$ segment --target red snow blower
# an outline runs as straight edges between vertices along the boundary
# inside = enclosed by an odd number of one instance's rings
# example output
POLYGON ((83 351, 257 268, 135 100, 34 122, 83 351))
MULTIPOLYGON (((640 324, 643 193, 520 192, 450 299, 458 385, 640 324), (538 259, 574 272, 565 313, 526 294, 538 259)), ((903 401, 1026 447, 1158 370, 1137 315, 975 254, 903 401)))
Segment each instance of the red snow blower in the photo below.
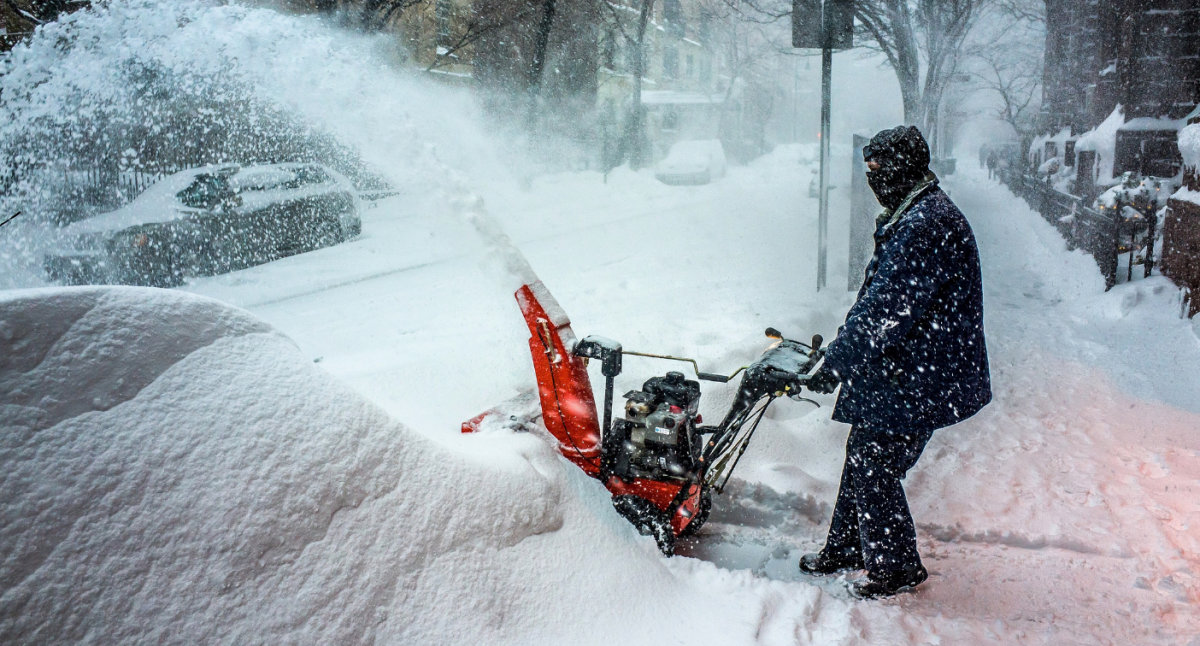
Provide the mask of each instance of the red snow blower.
MULTIPOLYGON (((721 493, 770 404, 781 395, 816 404, 798 395, 823 354, 821 337, 815 334, 810 344, 786 339, 771 327, 765 333, 777 341, 754 362, 728 376, 701 372, 693 359, 628 351, 611 339, 595 336, 576 341, 568 317, 540 281, 520 287, 515 296, 531 333, 529 343, 536 374, 542 424, 558 442, 561 454, 609 488, 615 508, 643 534, 653 536, 664 554, 672 555, 676 537, 697 533, 710 513, 713 491, 721 493), (691 363, 697 379, 725 383, 743 371, 740 388, 725 418, 718 426, 705 426, 699 413, 700 385, 676 370, 648 379, 641 389, 625 393, 625 419, 612 420, 615 377, 621 373, 624 355, 691 363), (589 359, 598 359, 605 382, 603 425, 599 420, 587 368, 589 359)), ((527 415, 500 406, 463 423, 463 433, 475 432, 495 420, 507 426, 531 424, 538 414, 530 407, 527 415)))

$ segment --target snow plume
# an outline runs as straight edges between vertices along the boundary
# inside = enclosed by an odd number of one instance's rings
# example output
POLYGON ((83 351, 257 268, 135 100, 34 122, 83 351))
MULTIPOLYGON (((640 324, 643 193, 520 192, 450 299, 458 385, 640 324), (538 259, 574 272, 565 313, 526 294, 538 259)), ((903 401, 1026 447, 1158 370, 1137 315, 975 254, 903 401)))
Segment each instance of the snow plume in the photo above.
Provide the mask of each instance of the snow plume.
POLYGON ((51 221, 61 223, 108 210, 129 199, 119 181, 121 172, 170 170, 213 162, 323 161, 364 184, 376 183, 376 171, 404 193, 439 191, 484 234, 487 246, 503 250, 504 264, 521 275, 519 254, 486 217, 479 202, 463 210, 469 175, 505 176, 513 164, 498 162, 472 102, 462 90, 439 87, 388 67, 396 46, 385 38, 341 32, 312 17, 289 16, 267 9, 191 1, 116 0, 48 24, 0 61, 0 214, 23 210, 22 226, 6 226, 2 263, 10 269, 7 287, 33 284, 51 221))
POLYGON ((129 188, 116 181, 121 172, 162 172, 216 162, 321 160, 361 179, 365 173, 352 150, 323 133, 272 98, 256 92, 257 78, 241 61, 254 52, 219 51, 202 53, 198 43, 179 42, 199 38, 216 10, 192 3, 166 7, 135 2, 111 4, 44 26, 35 37, 6 56, 0 86, 0 162, 9 181, 5 196, 12 207, 24 208, 33 216, 68 222, 129 200, 129 188))

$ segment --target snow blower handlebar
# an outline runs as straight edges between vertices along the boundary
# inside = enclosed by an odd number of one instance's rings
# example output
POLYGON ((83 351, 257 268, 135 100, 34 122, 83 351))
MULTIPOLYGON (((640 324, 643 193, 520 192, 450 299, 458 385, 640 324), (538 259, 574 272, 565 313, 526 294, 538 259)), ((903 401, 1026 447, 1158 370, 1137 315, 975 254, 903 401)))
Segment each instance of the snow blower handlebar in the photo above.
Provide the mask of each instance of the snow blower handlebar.
POLYGON ((747 368, 738 392, 728 413, 720 425, 714 428, 701 456, 698 477, 717 489, 718 494, 727 482, 771 402, 782 395, 797 398, 808 381, 812 370, 824 355, 822 335, 814 335, 809 344, 784 338, 775 328, 767 328, 765 335, 778 341, 747 368), (755 406, 765 398, 767 402, 755 411, 755 406))
POLYGON ((706 373, 699 370, 697 362, 693 359, 647 353, 636 352, 632 351, 624 351, 624 354, 643 357, 677 361, 690 363, 693 367, 696 377, 701 380, 710 381, 721 383, 726 383, 731 380, 738 374, 747 368, 747 366, 740 367, 731 374, 727 376, 714 373, 706 373))
POLYGON ((711 436, 700 459, 703 476, 713 464, 726 465, 737 446, 737 458, 743 452, 766 407, 752 413, 755 405, 766 397, 771 400, 784 395, 797 398, 809 379, 811 370, 823 356, 823 336, 814 334, 809 344, 785 338, 776 328, 768 327, 764 335, 778 341, 749 366, 740 367, 728 376, 700 371, 696 360, 688 358, 624 350, 619 342, 600 336, 589 336, 576 344, 573 352, 577 357, 601 360, 601 372, 605 378, 605 390, 602 432, 607 434, 612 427, 612 404, 614 397, 614 380, 623 370, 622 355, 629 355, 690 363, 698 379, 726 383, 741 373, 745 372, 734 402, 722 423, 715 427, 701 427, 702 432, 711 436), (754 419, 748 432, 742 434, 743 427, 754 419))

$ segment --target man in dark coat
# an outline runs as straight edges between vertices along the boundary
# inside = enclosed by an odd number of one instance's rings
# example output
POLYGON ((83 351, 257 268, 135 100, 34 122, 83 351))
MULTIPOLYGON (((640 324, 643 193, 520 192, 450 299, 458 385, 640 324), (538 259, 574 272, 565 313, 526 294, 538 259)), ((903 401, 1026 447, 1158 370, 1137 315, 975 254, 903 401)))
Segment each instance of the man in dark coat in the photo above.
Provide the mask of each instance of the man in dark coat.
POLYGON ((867 576, 852 584, 852 592, 863 598, 886 596, 923 582, 927 577, 916 548, 915 530, 900 481, 916 462, 933 431, 972 416, 992 399, 983 325, 981 273, 977 246, 966 218, 938 186, 937 178, 928 170, 929 148, 916 127, 900 127, 878 133, 864 149, 869 184, 886 210, 878 217, 875 252, 867 269, 865 281, 835 340, 829 344, 823 364, 808 384, 812 390, 830 393, 842 384, 832 419, 852 425, 838 495, 827 541, 821 552, 802 557, 799 569, 810 574, 829 574, 850 569, 867 569, 867 576))

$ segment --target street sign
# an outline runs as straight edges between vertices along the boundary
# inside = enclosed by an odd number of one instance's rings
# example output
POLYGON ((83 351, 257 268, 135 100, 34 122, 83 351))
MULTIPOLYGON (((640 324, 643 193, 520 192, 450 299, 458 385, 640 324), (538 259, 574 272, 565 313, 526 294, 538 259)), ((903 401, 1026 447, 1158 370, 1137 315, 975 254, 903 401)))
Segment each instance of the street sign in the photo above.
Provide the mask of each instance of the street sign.
POLYGON ((822 0, 793 0, 792 23, 792 43, 794 48, 818 49, 822 48, 821 28, 822 24, 822 0))
POLYGON ((853 29, 854 5, 853 0, 793 0, 792 21, 792 43, 794 48, 845 50, 853 47, 853 29))
POLYGON ((824 4, 823 24, 828 49, 843 50, 853 48, 854 24, 854 0, 826 0, 824 4))

